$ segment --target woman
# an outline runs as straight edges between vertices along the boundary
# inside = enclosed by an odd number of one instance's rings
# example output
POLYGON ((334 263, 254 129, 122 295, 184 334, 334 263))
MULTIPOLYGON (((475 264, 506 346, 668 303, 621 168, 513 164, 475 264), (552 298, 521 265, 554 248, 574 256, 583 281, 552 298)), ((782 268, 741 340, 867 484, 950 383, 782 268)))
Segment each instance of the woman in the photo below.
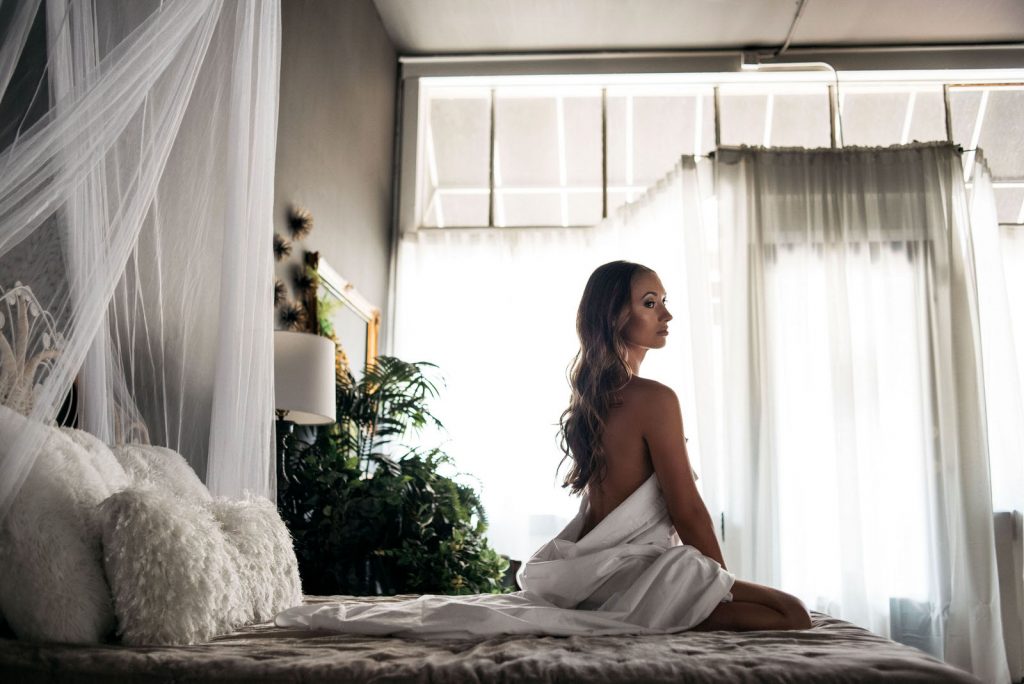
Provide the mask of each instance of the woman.
MULTIPOLYGON (((665 346, 672 316, 666 307, 666 293, 655 271, 638 264, 615 260, 596 269, 586 285, 577 316, 577 329, 581 346, 571 373, 572 400, 562 417, 562 448, 571 466, 563 482, 576 494, 587 493, 578 542, 582 540, 654 476, 670 521, 681 542, 699 551, 703 558, 681 557, 677 561, 704 564, 703 579, 693 581, 677 590, 699 592, 729 580, 721 576, 706 580, 717 573, 728 575, 711 519, 696 487, 687 452, 679 401, 671 388, 638 375, 647 351, 665 346)), ((811 626, 809 615, 799 598, 765 586, 733 579, 730 602, 727 595, 695 628, 734 630, 807 629, 811 626)))

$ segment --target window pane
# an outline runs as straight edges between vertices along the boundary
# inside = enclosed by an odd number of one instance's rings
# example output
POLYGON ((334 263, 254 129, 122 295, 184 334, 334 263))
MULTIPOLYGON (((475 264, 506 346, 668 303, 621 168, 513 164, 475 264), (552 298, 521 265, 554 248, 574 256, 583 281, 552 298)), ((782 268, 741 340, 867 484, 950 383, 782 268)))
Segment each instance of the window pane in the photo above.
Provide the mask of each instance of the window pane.
POLYGON ((1004 87, 994 86, 986 88, 974 87, 950 87, 950 106, 954 142, 969 150, 976 146, 983 151, 994 179, 1024 179, 1024 155, 1019 154, 1024 145, 1024 123, 1020 114, 1024 107, 1024 90, 1019 86, 1004 87))
POLYGON ((728 93, 723 89, 720 95, 720 112, 721 140, 724 145, 763 145, 765 138, 765 125, 768 95, 764 94, 750 94, 728 93))
POLYGON ((822 86, 818 92, 786 94, 777 95, 774 99, 772 132, 770 144, 774 146, 827 147, 831 146, 831 129, 829 117, 828 89, 822 86))
POLYGON ((608 94, 608 176, 610 185, 635 187, 642 191, 669 172, 682 155, 705 154, 714 148, 714 111, 713 88, 686 89, 664 88, 659 93, 657 89, 616 90, 608 94))
POLYGON ((771 90, 746 86, 723 86, 720 92, 721 107, 720 114, 722 141, 724 145, 758 145, 792 147, 829 147, 831 143, 828 94, 827 86, 816 85, 797 88, 792 86, 774 86, 771 90))
POLYGON ((440 187, 463 186, 489 187, 489 143, 490 109, 489 98, 484 97, 431 100, 429 129, 433 134, 433 148, 436 155, 437 180, 440 187))
POLYGON ((884 146, 919 141, 946 140, 945 111, 941 86, 925 88, 918 87, 908 88, 842 86, 840 90, 840 102, 844 145, 884 146))
POLYGON ((1024 205, 1024 188, 1020 187, 1011 187, 1007 188, 993 187, 996 203, 998 221, 1002 224, 1021 223, 1022 205, 1024 205))
POLYGON ((967 149, 971 147, 972 137, 974 131, 982 95, 981 90, 967 90, 951 88, 949 94, 951 123, 952 127, 953 142, 967 149))
POLYGON ((500 157, 496 166, 496 181, 500 178, 500 186, 527 187, 559 186, 559 172, 556 103, 554 98, 540 98, 508 97, 499 91, 497 95, 495 128, 496 146, 500 151, 500 157))
POLYGON ((486 191, 476 194, 448 193, 442 192, 435 195, 432 203, 427 203, 425 218, 423 225, 429 227, 460 227, 487 226, 489 217, 489 197, 486 191))
MULTIPOLYGON (((496 92, 495 134, 496 140, 495 187, 510 189, 503 195, 505 223, 501 223, 501 210, 495 216, 499 225, 577 225, 568 208, 568 189, 600 190, 602 173, 600 89, 548 89, 552 96, 533 88, 505 88, 496 92), (521 195, 515 190, 531 190, 546 189, 553 193, 521 195)), ((577 212, 581 216, 600 214, 600 195, 589 194, 578 201, 596 203, 577 212)))
POLYGON ((563 99, 565 146, 566 176, 567 183, 569 187, 594 186, 600 188, 602 179, 601 98, 598 95, 586 97, 567 97, 563 99))
POLYGON ((499 203, 496 207, 496 224, 500 226, 555 226, 562 225, 562 208, 561 193, 557 192, 545 193, 519 193, 496 190, 499 203))
POLYGON ((425 132, 421 183, 424 215, 421 220, 422 225, 434 227, 488 224, 488 205, 490 138, 490 91, 486 89, 441 90, 429 99, 428 117, 425 132), (452 196, 445 192, 453 190, 465 191, 471 189, 483 191, 483 195, 467 196, 452 196))
POLYGON ((602 195, 599 182, 595 192, 575 192, 568 195, 568 226, 586 226, 598 224, 602 219, 602 195))
POLYGON ((1020 179, 1024 178, 1024 154, 1020 154, 1024 147, 1024 89, 990 89, 985 113, 982 124, 978 146, 983 150, 990 170, 994 178, 1007 178, 1020 179))

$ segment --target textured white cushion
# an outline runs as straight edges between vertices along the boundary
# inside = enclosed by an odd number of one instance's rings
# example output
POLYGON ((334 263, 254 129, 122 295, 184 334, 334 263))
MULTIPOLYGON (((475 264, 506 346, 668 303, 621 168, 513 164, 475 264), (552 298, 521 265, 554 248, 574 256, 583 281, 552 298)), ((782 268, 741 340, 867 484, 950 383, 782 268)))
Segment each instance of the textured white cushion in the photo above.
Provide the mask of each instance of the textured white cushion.
POLYGON ((301 603, 302 595, 297 563, 291 537, 275 506, 267 499, 256 498, 242 501, 216 499, 209 505, 214 515, 221 525, 228 545, 236 551, 238 573, 243 592, 252 608, 254 619, 259 622, 269 621, 280 611, 301 603))
POLYGON ((244 501, 215 500, 197 503, 158 489, 133 487, 115 494, 102 504, 104 562, 113 593, 119 634, 125 644, 189 644, 207 640, 250 622, 270 620, 277 612, 301 602, 301 589, 292 541, 273 504, 263 498, 244 501))
POLYGON ((182 455, 168 448, 138 444, 127 444, 113 447, 112 452, 135 486, 152 486, 194 502, 211 501, 211 494, 182 455))
MULTIPOLYGON (((18 638, 29 640, 86 643, 100 641, 112 631, 114 624, 113 608, 101 561, 100 532, 97 507, 115 488, 126 485, 127 479, 119 464, 103 443, 83 432, 45 427, 47 440, 0 528, 0 610, 18 638)), ((30 427, 26 418, 0 405, 0 444, 9 445, 17 431, 30 427)))
POLYGON ((234 551, 229 548, 219 524, 205 506, 157 489, 132 487, 110 497, 100 505, 104 516, 103 533, 103 560, 111 587, 118 621, 117 631, 125 644, 189 644, 205 640, 252 620, 252 609, 244 598, 234 551))

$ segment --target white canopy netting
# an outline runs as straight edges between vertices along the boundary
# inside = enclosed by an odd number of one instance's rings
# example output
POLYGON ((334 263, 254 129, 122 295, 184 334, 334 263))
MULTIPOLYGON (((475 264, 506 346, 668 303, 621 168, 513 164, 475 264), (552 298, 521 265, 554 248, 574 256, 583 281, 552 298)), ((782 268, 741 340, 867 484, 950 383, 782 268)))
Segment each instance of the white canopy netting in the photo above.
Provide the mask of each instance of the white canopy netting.
POLYGON ((139 0, 128 3, 99 0, 0 0, 0 403, 29 417, 27 424, 5 410, 0 421, 0 520, 41 452, 46 432, 33 426, 52 424, 73 393, 78 426, 113 444, 140 440, 182 452, 214 494, 239 496, 244 490, 269 497, 273 491, 272 210, 280 50, 280 10, 278 0, 139 0))

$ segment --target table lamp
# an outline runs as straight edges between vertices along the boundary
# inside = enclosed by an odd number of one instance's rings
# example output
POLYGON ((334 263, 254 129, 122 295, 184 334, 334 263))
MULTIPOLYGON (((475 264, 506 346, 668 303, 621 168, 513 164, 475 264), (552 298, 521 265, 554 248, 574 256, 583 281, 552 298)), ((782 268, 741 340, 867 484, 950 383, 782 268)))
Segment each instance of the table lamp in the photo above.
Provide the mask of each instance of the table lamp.
POLYGON ((335 422, 335 346, 333 341, 324 337, 308 333, 284 331, 274 331, 275 391, 275 407, 279 419, 301 425, 324 425, 335 422))
POLYGON ((287 483, 283 453, 285 436, 293 431, 293 425, 326 425, 335 422, 336 410, 335 343, 330 339, 309 333, 285 331, 274 331, 274 361, 275 411, 279 422, 277 454, 280 480, 287 483), (280 425, 282 421, 288 423, 287 427, 280 425))

